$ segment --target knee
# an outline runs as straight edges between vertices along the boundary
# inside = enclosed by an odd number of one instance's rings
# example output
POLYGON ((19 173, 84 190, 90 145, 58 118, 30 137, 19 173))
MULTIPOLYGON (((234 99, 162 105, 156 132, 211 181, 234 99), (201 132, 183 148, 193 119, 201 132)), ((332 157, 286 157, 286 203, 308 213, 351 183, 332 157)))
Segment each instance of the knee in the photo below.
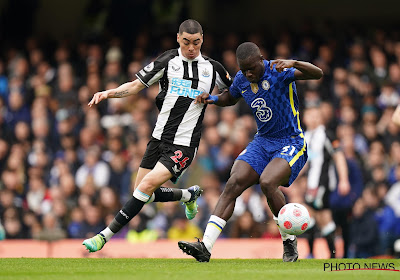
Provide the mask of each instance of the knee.
POLYGON ((235 199, 239 196, 240 196, 246 187, 241 181, 241 180, 236 177, 231 177, 228 181, 226 185, 222 194, 225 198, 231 199, 235 199))
POLYGON ((151 194, 158 188, 158 186, 154 186, 156 185, 150 181, 152 180, 149 180, 143 179, 137 187, 137 189, 138 189, 142 192, 150 195, 151 194))
POLYGON ((275 183, 271 180, 267 179, 262 179, 264 180, 260 180, 260 185, 261 189, 266 196, 270 196, 268 195, 275 193, 279 186, 280 185, 275 183))

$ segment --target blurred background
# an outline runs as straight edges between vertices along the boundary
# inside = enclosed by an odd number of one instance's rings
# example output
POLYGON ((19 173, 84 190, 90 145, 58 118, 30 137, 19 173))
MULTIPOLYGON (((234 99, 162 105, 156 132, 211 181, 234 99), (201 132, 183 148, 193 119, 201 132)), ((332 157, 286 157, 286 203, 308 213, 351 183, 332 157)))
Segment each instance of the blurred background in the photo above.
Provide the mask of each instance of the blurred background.
MULTIPOLYGON (((137 72, 166 50, 177 47, 176 34, 180 23, 187 18, 197 19, 202 25, 204 32, 203 54, 221 62, 233 77, 238 70, 235 57, 235 48, 244 41, 251 41, 260 46, 265 59, 286 58, 309 61, 322 68, 325 74, 321 80, 296 82, 301 106, 300 112, 309 105, 320 104, 326 125, 340 140, 349 165, 352 190, 348 197, 332 201, 331 207, 350 234, 344 234, 339 225, 336 233, 337 239, 346 239, 349 244, 348 256, 355 256, 360 246, 373 247, 372 255, 395 255, 394 243, 400 236, 400 143, 399 128, 391 122, 391 116, 400 99, 400 42, 399 1, 316 1, 262 1, 222 0, 218 1, 150 0, 80 0, 62 1, 40 0, 1 0, 0 5, 0 227, 0 239, 28 239, 51 240, 89 237, 103 229, 132 194, 131 186, 158 115, 154 100, 159 91, 156 84, 137 95, 123 99, 110 99, 93 108, 86 106, 94 93, 134 80, 137 72), (354 221, 368 225, 361 231, 352 227, 354 221)), ((186 188, 197 183, 205 189, 204 195, 199 200, 200 214, 191 222, 185 219, 182 205, 178 203, 148 204, 115 238, 126 239, 130 242, 142 242, 162 239, 191 239, 195 236, 200 237, 227 179, 234 160, 253 138, 256 128, 251 112, 243 101, 232 107, 224 108, 209 105, 205 115, 203 136, 196 159, 178 183, 171 187, 186 188)), ((234 215, 223 232, 222 238, 281 238, 260 188, 256 186, 246 191, 237 201, 234 215)), ((303 202, 307 184, 305 171, 289 189, 284 190, 289 202, 303 202)))

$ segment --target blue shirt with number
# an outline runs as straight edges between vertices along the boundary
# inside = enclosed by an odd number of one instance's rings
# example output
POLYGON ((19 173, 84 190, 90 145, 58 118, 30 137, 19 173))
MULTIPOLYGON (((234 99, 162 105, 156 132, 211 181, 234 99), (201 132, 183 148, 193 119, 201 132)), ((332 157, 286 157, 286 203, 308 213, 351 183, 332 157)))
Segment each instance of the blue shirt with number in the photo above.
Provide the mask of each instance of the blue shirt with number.
POLYGON ((274 68, 270 70, 270 61, 264 60, 265 71, 258 83, 250 83, 240 70, 236 75, 234 81, 230 88, 230 94, 236 98, 243 97, 247 103, 251 108, 257 124, 258 130, 257 135, 270 138, 285 138, 295 136, 302 135, 302 129, 301 129, 298 109, 299 105, 294 76, 295 68, 289 68, 280 73, 274 68))

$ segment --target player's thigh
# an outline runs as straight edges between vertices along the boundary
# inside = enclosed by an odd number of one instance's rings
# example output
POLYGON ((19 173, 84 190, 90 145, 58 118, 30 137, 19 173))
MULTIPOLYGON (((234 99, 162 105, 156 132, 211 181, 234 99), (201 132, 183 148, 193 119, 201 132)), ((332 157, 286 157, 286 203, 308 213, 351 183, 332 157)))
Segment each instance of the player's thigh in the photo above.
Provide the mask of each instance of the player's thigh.
POLYGON ((160 155, 159 162, 163 164, 170 172, 172 175, 171 180, 174 184, 178 180, 191 164, 195 156, 197 151, 197 147, 189 147, 167 143, 163 143, 162 147, 162 151, 160 155))
POLYGON ((260 184, 268 186, 284 186, 288 184, 291 174, 291 168, 287 160, 280 158, 277 157, 272 159, 265 168, 260 177, 260 184))
POLYGON ((171 173, 162 163, 158 162, 152 170, 146 174, 138 185, 138 189, 142 192, 147 194, 150 195, 158 188, 167 181, 171 179, 172 178, 172 174, 171 173))
POLYGON ((241 160, 236 160, 231 170, 231 174, 229 178, 223 193, 231 195, 235 197, 239 196, 242 192, 252 185, 257 184, 259 180, 259 176, 257 172, 253 168, 250 164, 245 161, 241 160))
POLYGON ((285 187, 289 187, 298 176, 300 172, 303 168, 308 158, 305 139, 299 136, 294 138, 286 139, 284 142, 276 141, 270 144, 277 149, 273 152, 272 159, 267 166, 263 172, 261 179, 265 182, 270 185, 274 185, 278 184, 285 187))

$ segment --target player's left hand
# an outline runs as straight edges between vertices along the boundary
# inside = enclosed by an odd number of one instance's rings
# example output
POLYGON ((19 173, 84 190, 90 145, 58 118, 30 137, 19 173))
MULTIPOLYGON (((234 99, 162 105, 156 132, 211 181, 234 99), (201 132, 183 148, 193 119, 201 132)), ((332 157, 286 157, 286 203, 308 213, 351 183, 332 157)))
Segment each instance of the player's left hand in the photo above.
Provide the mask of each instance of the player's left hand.
POLYGON ((285 68, 289 68, 294 67, 295 62, 297 61, 293 60, 290 60, 279 59, 271 61, 270 65, 270 69, 272 70, 275 64, 275 68, 280 74, 285 68))
POLYGON ((348 194, 349 194, 350 190, 351 190, 351 186, 348 180, 339 180, 338 185, 338 191, 339 195, 344 196, 348 194))
POLYGON ((211 104, 215 102, 209 98, 211 94, 207 93, 204 92, 202 93, 195 98, 194 104, 200 103, 201 104, 211 104))

